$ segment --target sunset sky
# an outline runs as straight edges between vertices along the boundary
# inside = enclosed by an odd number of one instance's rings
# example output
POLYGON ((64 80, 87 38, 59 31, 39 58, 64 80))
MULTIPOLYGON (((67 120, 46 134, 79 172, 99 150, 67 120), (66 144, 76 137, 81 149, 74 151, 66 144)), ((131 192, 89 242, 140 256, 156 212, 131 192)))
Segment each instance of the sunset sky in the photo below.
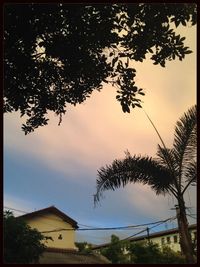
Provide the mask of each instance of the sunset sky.
MULTIPOLYGON (((22 119, 18 113, 4 114, 4 206, 29 212, 53 205, 77 221, 79 225, 87 225, 97 227, 108 227, 123 226, 146 223, 166 219, 175 215, 173 208, 176 202, 171 196, 156 196, 149 187, 137 184, 127 186, 118 190, 105 192, 100 204, 95 209, 93 203, 93 195, 96 191, 97 170, 101 167, 111 163, 115 159, 124 157, 124 151, 128 150, 132 154, 148 155, 155 157, 159 139, 143 110, 139 108, 132 110, 130 114, 123 113, 120 105, 116 98, 116 89, 110 86, 105 85, 101 92, 94 92, 85 103, 75 107, 69 106, 61 124, 58 126, 59 118, 53 114, 49 114, 49 125, 35 130, 35 132, 25 136, 21 129, 22 119)), ((185 43, 193 50, 192 54, 187 55, 183 61, 175 61, 167 62, 165 69, 147 60, 142 63, 132 62, 137 71, 136 82, 138 86, 145 89, 146 96, 142 97, 144 109, 152 119, 168 147, 172 146, 175 123, 196 101, 196 27, 180 27, 182 33, 186 38, 185 43)), ((98 244, 109 241, 112 232, 123 238, 133 234, 142 229, 122 231, 86 231, 77 233, 76 241, 86 241, 98 244)), ((186 195, 186 206, 191 207, 191 213, 196 214, 196 188, 192 187, 186 195)), ((165 224, 153 229, 152 232, 177 226, 175 220, 173 223, 165 224)), ((190 223, 195 223, 194 219, 188 217, 190 223)), ((23 214, 16 211, 15 215, 23 214)))

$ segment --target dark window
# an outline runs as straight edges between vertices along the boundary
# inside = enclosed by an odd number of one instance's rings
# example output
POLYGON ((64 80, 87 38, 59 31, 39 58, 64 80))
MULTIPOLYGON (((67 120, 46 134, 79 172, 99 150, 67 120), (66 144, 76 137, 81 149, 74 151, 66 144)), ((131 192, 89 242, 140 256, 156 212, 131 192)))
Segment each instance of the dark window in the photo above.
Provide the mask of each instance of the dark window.
POLYGON ((192 241, 193 239, 193 233, 190 231, 189 234, 192 241))
POLYGON ((167 239, 167 244, 170 244, 170 236, 168 236, 167 239))
POLYGON ((197 237, 197 232, 196 231, 192 233, 194 233, 194 238, 196 241, 197 237))
POLYGON ((177 243, 178 241, 177 235, 174 235, 173 239, 174 237, 174 243, 177 243))
POLYGON ((193 236, 192 240, 196 240, 197 238, 197 232, 195 231, 193 232, 193 236))

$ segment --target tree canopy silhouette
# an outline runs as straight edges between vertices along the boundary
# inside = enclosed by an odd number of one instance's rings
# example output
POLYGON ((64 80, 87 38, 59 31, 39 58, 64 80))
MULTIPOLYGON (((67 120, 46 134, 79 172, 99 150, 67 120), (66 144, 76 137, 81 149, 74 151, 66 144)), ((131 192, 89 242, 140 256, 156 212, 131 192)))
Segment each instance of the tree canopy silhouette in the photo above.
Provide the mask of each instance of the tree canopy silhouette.
POLYGON ((38 263, 39 258, 45 250, 46 246, 44 243, 44 241, 51 238, 43 236, 37 229, 32 229, 26 222, 19 218, 13 216, 12 212, 6 210, 3 215, 3 221, 4 227, 3 231, 4 253, 4 262, 7 264, 19 264, 19 263, 23 264, 38 263))
POLYGON ((164 67, 167 60, 182 59, 191 52, 188 47, 184 45, 184 38, 177 33, 176 28, 180 25, 187 26, 189 22, 192 26, 196 24, 196 5, 188 3, 171 4, 167 3, 153 4, 144 4, 140 3, 130 4, 40 4, 33 3, 19 4, 7 3, 4 7, 4 112, 20 111, 21 115, 26 117, 26 123, 21 127, 26 134, 41 126, 46 125, 48 121, 47 112, 52 111, 59 116, 59 125, 62 121, 62 116, 66 111, 67 105, 74 105, 84 102, 94 90, 101 90, 104 82, 112 85, 117 88, 116 98, 121 104, 123 112, 130 112, 130 108, 140 107, 140 96, 144 95, 143 89, 138 87, 135 83, 136 70, 130 66, 130 61, 144 61, 148 53, 154 64, 159 64, 164 67))

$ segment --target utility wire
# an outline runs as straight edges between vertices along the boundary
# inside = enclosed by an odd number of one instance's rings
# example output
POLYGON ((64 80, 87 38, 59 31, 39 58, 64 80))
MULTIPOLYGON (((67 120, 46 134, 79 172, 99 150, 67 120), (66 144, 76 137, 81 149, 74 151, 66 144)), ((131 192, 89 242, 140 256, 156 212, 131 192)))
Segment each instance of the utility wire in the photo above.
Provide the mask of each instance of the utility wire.
MULTIPOLYGON (((171 221, 176 219, 178 217, 174 216, 176 217, 167 218, 169 219, 154 222, 150 223, 148 223, 137 225, 128 226, 120 227, 95 228, 80 228, 75 230, 78 231, 87 231, 96 230, 94 231, 101 230, 123 230, 121 229, 128 230, 132 230, 133 228, 137 228, 142 226, 153 225, 152 227, 148 228, 148 230, 150 230, 162 224, 168 222, 166 221, 171 221)), ((71 231, 76 229, 71 228, 71 229, 64 228, 62 229, 56 229, 49 231, 43 231, 40 233, 49 233, 54 232, 67 231, 71 231)), ((142 233, 147 231, 147 229, 146 228, 126 238, 119 240, 122 241, 128 240, 142 233)), ((27 212, 11 208, 5 207, 4 208, 12 209, 10 210, 15 210, 20 212, 27 213, 27 212)), ((81 226, 87 226, 85 225, 81 224, 83 225, 81 226)), ((80 223, 79 225, 81 225, 80 223)))
POLYGON ((185 214, 188 216, 194 219, 198 219, 190 214, 185 214))
MULTIPOLYGON (((155 225, 149 228, 149 230, 150 230, 166 222, 170 220, 174 220, 178 217, 175 216, 174 217, 166 219, 166 220, 161 221, 156 224, 158 225, 155 225)), ((139 234, 147 231, 147 229, 145 229, 128 237, 124 239, 120 240, 121 241, 128 240, 133 237, 139 234)))
POLYGON ((4 209, 12 210, 17 211, 22 213, 26 213, 24 214, 29 213, 29 212, 24 211, 12 208, 5 206, 4 205, 4 209))
MULTIPOLYGON (((27 214, 30 212, 27 212, 20 210, 5 206, 4 208, 11 210, 17 211, 23 213, 27 214)), ((51 219, 47 216, 43 215, 40 215, 41 217, 50 219, 50 220, 55 221, 59 221, 60 223, 60 220, 59 219, 51 218, 51 219)), ((91 226, 80 224, 79 223, 77 224, 81 226, 90 227, 92 229, 100 228, 98 227, 91 226)), ((54 226, 55 225, 45 222, 43 222, 43 224, 47 224, 48 225, 54 226)), ((74 230, 70 228, 68 229, 65 230, 74 230)), ((60 231, 59 229, 55 229, 56 231, 60 231)), ((125 228, 127 228, 127 226, 124 227, 125 228)), ((134 228, 138 228, 140 227, 136 227, 134 228)), ((132 226, 128 226, 129 227, 130 227, 132 226)), ((111 229, 106 229, 109 230, 111 229)), ((87 227, 86 229, 88 229, 87 227)))
MULTIPOLYGON (((4 208, 9 210, 18 211, 18 212, 26 214, 31 213, 31 212, 24 211, 17 209, 5 206, 4 207, 4 208)), ((59 219, 53 218, 49 218, 49 217, 44 215, 40 215, 41 217, 51 219, 49 220, 56 221, 61 221, 59 219)), ((90 226, 81 224, 77 224, 82 226, 94 228, 94 226, 90 226)), ((45 224, 49 224, 50 225, 49 223, 43 222, 45 224)), ((52 227, 53 225, 51 223, 52 227)))
MULTIPOLYGON (((134 234, 123 239, 119 240, 119 242, 123 242, 124 241, 129 240, 134 237, 142 233, 147 231, 147 229, 146 227, 145 229, 134 234)), ((167 220, 161 221, 155 225, 150 228, 148 228, 148 230, 150 230, 160 225, 161 224, 162 224, 169 220, 174 220, 178 217, 175 216, 174 217, 166 219, 167 220)), ((107 243, 103 245, 109 244, 111 243, 107 243)))
MULTIPOLYGON (((78 231, 87 231, 96 230, 94 231, 101 230, 119 230, 123 229, 128 230, 130 228, 135 228, 141 226, 151 225, 154 224, 158 224, 158 225, 166 222, 170 220, 172 220, 176 218, 177 217, 172 217, 164 220, 151 223, 146 224, 148 223, 143 224, 130 226, 122 227, 116 227, 94 228, 80 228, 75 230, 78 231)), ((61 229, 57 229, 46 231, 40 232, 42 233, 46 233, 62 231, 71 231, 75 229, 69 228, 59 228, 61 229)), ((141 230, 143 231, 141 232, 146 231, 146 227, 145 230, 141 230)), ((157 226, 157 225, 153 227, 151 228, 153 228, 157 226)))
MULTIPOLYGON (((161 222, 165 222, 171 219, 172 218, 169 218, 163 221, 159 221, 148 223, 141 224, 135 225, 126 226, 114 227, 100 227, 82 228, 76 229, 76 231, 80 231, 97 230, 124 230, 122 229, 128 230, 134 228, 141 228, 142 226, 146 226, 156 224, 161 222)), ((57 229, 46 231, 41 232, 43 233, 55 232, 62 231, 70 231, 75 230, 72 228, 63 228, 59 229, 57 229)), ((24 211, 8 207, 3 207, 11 210, 20 211, 18 212, 29 213, 24 211)), ((59 221, 61 220, 52 219, 51 217, 51 220, 59 221)), ((42 215, 40 216, 44 217, 46 216, 42 215)), ((47 216, 46 218, 48 218, 47 216)), ((79 225, 81 225, 80 223, 79 225)))
POLYGON ((131 238, 141 233, 146 232, 146 229, 143 230, 132 235, 126 238, 119 240, 122 241, 129 240, 131 238))
MULTIPOLYGON (((8 207, 5 207, 3 208, 16 211, 27 214, 30 212, 27 212, 20 210, 8 207)), ((48 218, 48 220, 51 219, 49 220, 55 221, 59 221, 60 223, 61 220, 53 218, 49 218, 49 217, 44 215, 40 215, 40 217, 44 218, 48 218)), ((44 221, 42 221, 42 225, 43 224, 49 225, 55 227, 55 224, 44 221)))

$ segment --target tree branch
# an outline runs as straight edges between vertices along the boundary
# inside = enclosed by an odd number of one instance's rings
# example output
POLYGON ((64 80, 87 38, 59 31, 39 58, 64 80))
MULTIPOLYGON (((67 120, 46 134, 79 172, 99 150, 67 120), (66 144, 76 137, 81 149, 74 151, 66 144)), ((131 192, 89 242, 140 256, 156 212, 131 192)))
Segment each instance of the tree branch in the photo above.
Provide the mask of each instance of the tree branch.
POLYGON ((181 193, 183 195, 184 194, 186 190, 193 181, 195 181, 195 177, 191 179, 185 187, 181 193))
POLYGON ((44 52, 43 52, 36 54, 32 55, 33 58, 37 58, 44 54, 47 54, 44 52))
POLYGON ((169 186, 169 188, 171 192, 175 197, 177 200, 178 196, 178 192, 171 186, 169 186))

